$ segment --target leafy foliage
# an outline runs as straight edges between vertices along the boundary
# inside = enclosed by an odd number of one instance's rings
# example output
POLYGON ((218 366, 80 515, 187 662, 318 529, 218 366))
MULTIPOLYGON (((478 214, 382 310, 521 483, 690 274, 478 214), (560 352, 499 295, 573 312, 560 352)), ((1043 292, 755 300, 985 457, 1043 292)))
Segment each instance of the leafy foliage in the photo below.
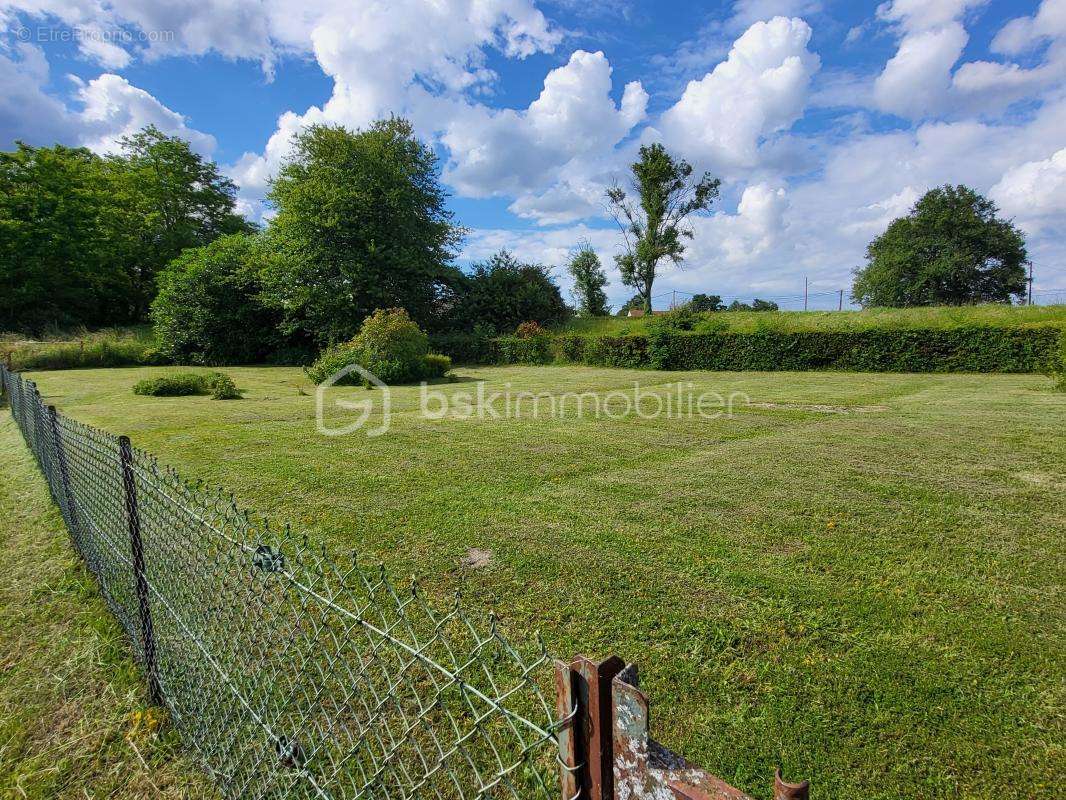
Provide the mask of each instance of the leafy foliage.
POLYGON ((278 331, 282 314, 263 301, 262 267, 272 259, 272 253, 261 236, 235 234, 221 238, 204 247, 186 251, 166 267, 159 277, 159 293, 152 305, 152 317, 161 352, 175 362, 217 365, 263 362, 281 345, 283 338, 278 331))
POLYGON ((121 153, 104 159, 83 148, 38 148, 19 143, 13 152, 0 153, 0 316, 4 327, 37 332, 49 326, 104 326, 142 321, 155 291, 155 273, 185 248, 202 245, 225 233, 248 229, 247 222, 233 213, 235 188, 212 164, 191 151, 188 144, 151 127, 123 140, 121 153))
POLYGON ((321 345, 350 340, 373 309, 404 307, 418 323, 429 324, 442 314, 442 300, 459 273, 448 265, 462 236, 446 206, 446 193, 439 181, 437 159, 431 149, 417 140, 408 121, 392 117, 355 133, 338 126, 310 126, 295 136, 293 154, 273 182, 270 198, 278 210, 269 231, 281 255, 267 272, 267 296, 282 313, 285 333, 299 332, 321 345))
POLYGON ((527 339, 537 336, 543 335, 547 332, 535 321, 530 321, 519 324, 514 334, 519 338, 527 339))
POLYGON ((583 242, 570 259, 566 267, 574 280, 574 291, 578 301, 578 313, 582 316, 606 316, 610 313, 604 288, 607 284, 607 277, 597 254, 588 242, 583 242))
POLYGON ((193 151, 187 141, 166 135, 152 124, 137 133, 121 140, 121 154, 108 159, 120 180, 123 203, 134 223, 130 233, 133 241, 135 257, 132 265, 136 288, 136 317, 143 319, 155 294, 156 275, 185 249, 202 246, 223 235, 249 232, 255 229, 235 211, 236 188, 234 183, 222 174, 214 162, 205 160, 193 151))
POLYGON ((509 251, 501 250, 485 262, 475 264, 470 275, 465 277, 459 289, 459 299, 456 306, 455 326, 469 330, 480 326, 495 333, 514 330, 521 322, 534 321, 543 326, 559 323, 567 319, 572 313, 544 265, 519 262, 509 251))
POLYGON ((902 307, 928 305, 953 305, 988 302, 1007 302, 1024 291, 1027 256, 1023 234, 1012 222, 998 218, 998 209, 992 202, 966 186, 944 186, 928 191, 915 205, 908 216, 893 221, 885 232, 868 245, 866 266, 856 271, 852 299, 864 306, 902 307))
POLYGON ((20 143, 14 152, 0 153, 0 317, 5 328, 37 331, 49 326, 126 324, 137 319, 137 280, 130 267, 129 214, 121 201, 113 166, 84 148, 36 148, 20 143))
POLYGON ((1058 346, 1049 356, 1047 366, 1045 371, 1054 382, 1054 390, 1062 392, 1066 392, 1066 328, 1060 334, 1058 346))
POLYGON ((1019 328, 972 326, 949 328, 872 329, 849 331, 776 331, 739 332, 715 329, 707 317, 680 310, 655 318, 644 335, 561 336, 531 340, 501 336, 495 356, 500 363, 538 364, 556 361, 631 368, 646 367, 669 370, 762 371, 789 370, 836 370, 882 372, 1038 372, 1051 368, 1055 378, 1061 332, 1057 327, 1019 328))
MULTIPOLYGON (((306 371, 313 382, 320 383, 331 378, 345 367, 356 364, 388 384, 400 384, 444 376, 450 368, 450 358, 429 353, 429 338, 404 309, 394 308, 386 310, 377 310, 364 321, 359 333, 350 340, 327 348, 306 371)), ((366 383, 364 377, 355 371, 336 382, 342 384, 366 383)))
POLYGON ((751 304, 745 303, 735 300, 730 304, 726 310, 733 312, 759 312, 778 311, 779 307, 777 303, 773 301, 769 301, 758 298, 754 298, 751 304))
POLYGON ((628 198, 625 191, 617 185, 608 190, 607 197, 613 214, 623 234, 625 253, 615 257, 624 283, 636 289, 643 301, 644 310, 650 314, 652 290, 659 262, 665 258, 677 265, 681 263, 685 250, 683 239, 693 237, 692 230, 684 227, 684 220, 691 214, 708 209, 718 196, 720 181, 705 173, 698 181, 690 182, 693 168, 686 160, 673 158, 661 144, 641 145, 638 161, 631 165, 638 202, 628 198))
POLYGON ((714 312, 726 310, 726 306, 722 301, 721 297, 717 295, 709 295, 701 293, 696 293, 692 298, 689 305, 692 310, 698 312, 714 312))
POLYGON ((133 393, 138 395, 164 397, 203 395, 209 395, 216 399, 239 399, 243 396, 230 376, 219 372, 205 373, 177 373, 149 378, 138 382, 133 388, 133 393))

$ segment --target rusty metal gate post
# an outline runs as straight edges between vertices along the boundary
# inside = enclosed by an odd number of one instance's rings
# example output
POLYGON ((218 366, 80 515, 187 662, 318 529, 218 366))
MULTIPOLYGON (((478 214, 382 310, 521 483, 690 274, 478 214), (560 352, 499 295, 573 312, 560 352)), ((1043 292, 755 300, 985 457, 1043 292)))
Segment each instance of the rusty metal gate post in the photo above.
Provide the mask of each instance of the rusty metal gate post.
POLYGON ((163 701, 156 663, 155 640, 149 601, 149 593, 146 575, 135 480, 134 479, 132 451, 130 440, 127 436, 119 436, 120 457, 131 546, 136 595, 138 603, 146 673, 148 679, 150 700, 157 705, 161 705, 163 701))
MULTIPOLYGON (((556 662, 557 709, 564 726, 559 732, 561 800, 661 800, 668 797, 677 800, 752 800, 749 796, 707 771, 692 764, 650 738, 650 701, 639 688, 637 668, 615 657, 596 663, 580 655, 570 663, 556 662)), ((774 777, 774 800, 808 800, 809 782, 785 783, 778 770, 774 777)))

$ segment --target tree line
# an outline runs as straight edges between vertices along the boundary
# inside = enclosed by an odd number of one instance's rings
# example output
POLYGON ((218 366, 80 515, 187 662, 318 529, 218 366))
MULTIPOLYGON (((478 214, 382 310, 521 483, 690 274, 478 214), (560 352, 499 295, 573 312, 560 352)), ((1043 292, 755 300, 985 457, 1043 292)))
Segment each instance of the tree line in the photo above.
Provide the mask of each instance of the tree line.
MULTIPOLYGON (((45 327, 117 325, 152 320, 167 356, 220 363, 307 354, 354 336, 365 318, 378 308, 403 307, 421 327, 431 332, 508 333, 524 320, 553 325, 575 312, 585 316, 609 315, 604 268, 589 242, 579 243, 565 266, 573 280, 576 310, 566 304, 547 266, 524 262, 504 250, 464 271, 454 264, 465 232, 448 209, 436 154, 416 137, 408 121, 391 117, 358 131, 327 125, 310 126, 294 136, 292 152, 272 180, 268 200, 275 214, 263 230, 236 213, 236 189, 213 162, 203 159, 185 142, 151 126, 123 140, 117 153, 103 157, 83 148, 19 146, 0 156, 0 329, 37 331, 45 327)), ((866 265, 856 270, 853 298, 866 307, 1009 301, 1024 290, 1026 256, 1023 234, 986 199, 964 186, 944 186, 931 191, 868 246, 866 265)), ((637 307, 650 312, 653 287, 663 264, 681 267, 692 232, 688 218, 708 211, 719 196, 720 181, 668 153, 659 143, 642 146, 631 168, 632 187, 611 186, 605 197, 621 233, 621 251, 615 258, 623 283, 637 291, 618 313, 637 307)), ((770 300, 725 305, 717 295, 699 294, 689 304, 694 311, 777 310, 770 300)))

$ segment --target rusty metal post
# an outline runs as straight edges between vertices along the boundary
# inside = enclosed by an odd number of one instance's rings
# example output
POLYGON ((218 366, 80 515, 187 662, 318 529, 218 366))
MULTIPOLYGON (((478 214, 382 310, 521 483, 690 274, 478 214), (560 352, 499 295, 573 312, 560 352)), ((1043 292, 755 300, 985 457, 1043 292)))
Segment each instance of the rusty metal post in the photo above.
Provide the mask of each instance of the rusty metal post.
POLYGON ((557 688, 560 694, 557 705, 561 713, 565 709, 574 722, 569 726, 571 738, 559 740, 563 762, 575 767, 562 776, 561 791, 568 800, 614 800, 614 763, 612 747, 612 680, 625 666, 620 658, 613 656, 600 662, 594 662, 583 656, 577 656, 569 665, 557 664, 557 688), (566 706, 564 694, 569 681, 570 702, 566 706))
POLYGON ((561 800, 580 800, 580 777, 578 773, 582 766, 577 750, 578 730, 578 710, 574 673, 570 664, 557 660, 554 662, 555 670, 556 702, 557 719, 562 723, 558 732, 560 793, 561 800))
POLYGON ((122 473, 126 502, 136 594, 138 602, 146 673, 149 686, 149 696, 153 704, 162 705, 163 699, 157 671, 154 630, 150 611, 149 594, 145 566, 135 480, 134 479, 131 442, 127 436, 119 436, 119 442, 122 473))
POLYGON ((809 781, 805 780, 799 783, 787 783, 782 778, 780 768, 775 771, 774 786, 774 800, 809 800, 809 781))

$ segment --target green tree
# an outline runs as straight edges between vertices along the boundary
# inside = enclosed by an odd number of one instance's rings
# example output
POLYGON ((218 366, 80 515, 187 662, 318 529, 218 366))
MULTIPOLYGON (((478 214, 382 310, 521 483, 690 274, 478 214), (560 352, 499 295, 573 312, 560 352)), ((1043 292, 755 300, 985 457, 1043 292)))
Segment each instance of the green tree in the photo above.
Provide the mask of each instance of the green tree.
POLYGON ((295 136, 293 153, 273 182, 269 198, 278 210, 269 231, 283 257, 269 275, 269 295, 283 313, 287 331, 303 331, 322 345, 352 339, 367 316, 379 308, 403 307, 417 323, 430 327, 440 311, 440 297, 457 273, 449 264, 463 235, 446 207, 447 194, 439 182, 437 158, 429 147, 417 140, 408 121, 395 118, 374 123, 369 129, 353 132, 338 126, 310 126, 295 136))
POLYGON ((48 326, 97 326, 131 322, 138 318, 135 281, 129 272, 128 214, 115 187, 114 176, 103 159, 83 148, 38 148, 19 143, 13 152, 0 153, 0 330, 36 331, 48 326))
POLYGON ((506 250, 501 250, 486 261, 473 265, 471 274, 465 278, 456 312, 458 326, 468 330, 478 327, 491 330, 495 333, 511 333, 522 322, 536 322, 541 325, 548 325, 565 320, 572 313, 544 265, 521 262, 506 250))
POLYGON ((778 311, 779 307, 777 303, 773 301, 764 300, 759 298, 754 298, 751 304, 744 303, 737 300, 733 301, 726 310, 731 311, 744 311, 748 312, 753 311, 757 312, 778 311))
POLYGON ((719 295, 709 295, 702 293, 698 293, 693 295, 689 305, 692 310, 698 312, 711 312, 724 311, 726 307, 719 295))
POLYGON ((222 174, 216 163, 204 159, 192 150, 188 142, 165 134, 156 127, 149 125, 137 133, 121 140, 121 152, 108 160, 123 204, 128 212, 128 230, 132 233, 135 252, 131 254, 130 270, 138 290, 138 315, 144 316, 156 291, 155 280, 162 268, 185 249, 202 246, 223 235, 254 230, 253 226, 235 212, 236 186, 222 174))
POLYGON ((867 265, 856 270, 851 298, 864 307, 901 307, 931 305, 955 305, 985 302, 1009 302, 1013 295, 1021 295, 1025 288, 1027 256, 1023 234, 1012 222, 997 218, 998 210, 992 202, 966 186, 944 186, 928 191, 915 205, 908 216, 897 219, 867 247, 867 265))
POLYGON ((152 304, 151 315, 162 354, 180 363, 219 365, 263 362, 271 356, 285 343, 278 330, 281 320, 281 313, 263 302, 261 274, 272 256, 263 235, 234 234, 217 239, 206 246, 185 251, 159 273, 159 292, 152 304))
POLYGON ((625 252, 615 257, 624 283, 636 289, 643 301, 645 313, 651 313, 652 290, 659 262, 665 258, 677 265, 681 264, 685 250, 683 239, 693 239, 693 231, 683 225, 689 215, 707 209, 718 196, 720 181, 706 173, 697 181, 690 181, 693 169, 685 160, 672 157, 660 143, 641 146, 638 161, 631 165, 633 188, 640 202, 633 202, 622 188, 615 186, 606 191, 610 209, 623 234, 625 252))
POLYGON ((574 291, 578 301, 578 313, 582 316, 606 316, 610 314, 606 295, 602 288, 607 285, 607 278, 597 254, 588 242, 582 242, 567 264, 567 268, 574 280, 574 291))

